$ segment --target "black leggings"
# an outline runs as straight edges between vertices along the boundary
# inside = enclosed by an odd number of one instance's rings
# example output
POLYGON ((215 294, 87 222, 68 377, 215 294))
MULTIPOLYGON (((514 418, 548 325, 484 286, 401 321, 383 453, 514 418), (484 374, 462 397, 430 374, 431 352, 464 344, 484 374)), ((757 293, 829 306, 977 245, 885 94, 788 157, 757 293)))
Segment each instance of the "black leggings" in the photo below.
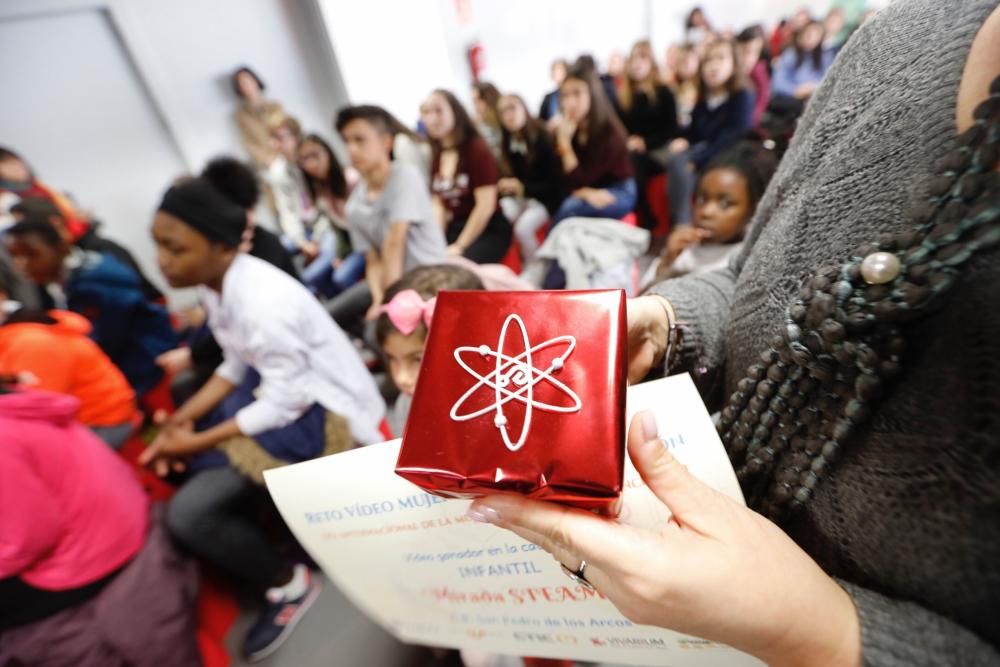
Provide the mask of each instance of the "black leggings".
MULTIPOLYGON (((463 253, 466 258, 479 264, 492 263, 499 263, 504 257, 510 248, 513 237, 513 227, 500 210, 498 209, 489 220, 486 227, 482 233, 463 253)), ((449 244, 454 243, 458 238, 466 223, 466 219, 449 222, 446 233, 446 239, 449 244)))

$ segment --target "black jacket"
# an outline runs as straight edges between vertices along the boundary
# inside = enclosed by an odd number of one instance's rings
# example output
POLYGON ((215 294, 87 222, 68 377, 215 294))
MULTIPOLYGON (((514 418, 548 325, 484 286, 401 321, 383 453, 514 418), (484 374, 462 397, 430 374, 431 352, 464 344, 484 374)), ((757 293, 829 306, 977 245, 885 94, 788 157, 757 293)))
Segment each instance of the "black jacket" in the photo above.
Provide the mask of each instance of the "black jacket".
POLYGON ((658 85, 655 88, 655 98, 651 100, 645 92, 635 91, 631 108, 627 110, 617 104, 617 111, 629 135, 636 135, 642 137, 646 144, 647 151, 660 148, 679 135, 675 98, 672 93, 666 86, 658 85))

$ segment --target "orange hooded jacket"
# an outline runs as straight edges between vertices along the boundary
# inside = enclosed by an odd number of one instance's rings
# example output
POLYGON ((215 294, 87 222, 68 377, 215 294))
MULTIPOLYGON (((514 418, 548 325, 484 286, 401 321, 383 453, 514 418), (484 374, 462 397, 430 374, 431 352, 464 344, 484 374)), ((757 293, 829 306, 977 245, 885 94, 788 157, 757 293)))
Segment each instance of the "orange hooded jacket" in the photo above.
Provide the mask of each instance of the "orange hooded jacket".
POLYGON ((83 316, 71 312, 54 310, 47 313, 56 323, 49 324, 37 322, 13 322, 0 326, 0 374, 7 375, 31 374, 37 381, 37 388, 73 396, 81 402, 77 420, 88 426, 111 426, 128 422, 136 412, 134 392, 121 372, 89 337, 91 325, 83 316))

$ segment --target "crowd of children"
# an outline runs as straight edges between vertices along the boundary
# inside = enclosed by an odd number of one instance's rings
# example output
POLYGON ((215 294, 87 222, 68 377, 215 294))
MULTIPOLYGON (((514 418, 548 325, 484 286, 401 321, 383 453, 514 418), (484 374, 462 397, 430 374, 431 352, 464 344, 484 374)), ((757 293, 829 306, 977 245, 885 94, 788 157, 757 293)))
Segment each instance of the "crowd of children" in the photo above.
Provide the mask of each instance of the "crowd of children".
MULTIPOLYGON (((403 428, 438 290, 527 285, 509 267, 537 261, 541 244, 556 227, 589 225, 603 235, 633 226, 655 233, 653 259, 641 284, 722 266, 740 244, 786 141, 769 121, 798 113, 829 67, 842 38, 834 15, 821 22, 798 16, 781 24, 769 41, 759 25, 734 34, 713 31, 703 15, 692 15, 685 43, 671 47, 662 63, 648 41, 637 41, 620 67, 602 75, 590 55, 551 64, 556 89, 546 96, 536 118, 520 95, 480 81, 473 87, 471 113, 450 90, 432 90, 419 105, 419 131, 409 128, 377 105, 340 108, 334 124, 351 166, 345 167, 322 133, 306 133, 248 66, 231 75, 239 104, 235 117, 250 164, 226 156, 210 162, 199 175, 168 182, 150 226, 161 276, 171 288, 196 287, 199 307, 181 316, 168 312, 166 300, 125 248, 100 235, 98 223, 38 177, 18 153, 0 148, 0 197, 4 243, 0 245, 0 429, 17 437, 0 470, 0 633, 13 630, 12 641, 0 643, 0 664, 37 664, 26 658, 49 634, 91 622, 92 638, 79 640, 77 664, 89 665, 93 651, 110 651, 121 664, 197 665, 191 634, 191 573, 177 547, 260 592, 263 610, 246 637, 245 655, 257 660, 276 650, 317 595, 318 581, 290 544, 261 485, 262 470, 388 439, 403 428), (145 427, 151 443, 139 459, 177 487, 163 517, 148 510, 139 487, 115 450, 145 427), (129 637, 113 624, 127 614, 145 619, 129 637), (140 630, 171 614, 170 631, 142 635, 140 630), (274 213, 275 231, 257 225, 261 207, 274 213), (389 381, 380 389, 375 378, 381 364, 389 381), (68 612, 86 607, 96 610, 85 618, 68 612), (108 617, 105 600, 123 607, 108 617), (141 575, 145 593, 133 593, 141 575), (139 641, 146 657, 133 658, 139 641)), ((533 287, 564 288, 568 267, 551 258, 533 287)))

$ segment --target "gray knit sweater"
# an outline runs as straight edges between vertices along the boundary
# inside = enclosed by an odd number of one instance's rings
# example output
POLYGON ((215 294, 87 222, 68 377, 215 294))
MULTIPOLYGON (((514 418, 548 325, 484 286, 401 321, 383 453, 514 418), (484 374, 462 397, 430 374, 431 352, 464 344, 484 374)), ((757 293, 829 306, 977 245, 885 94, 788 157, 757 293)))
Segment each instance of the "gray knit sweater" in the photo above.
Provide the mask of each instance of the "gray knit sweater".
MULTIPOLYGON (((910 355, 896 387, 845 451, 810 503, 781 526, 832 576, 838 579, 854 598, 861 618, 865 665, 1000 665, 1000 252, 992 251, 973 259, 944 309, 908 329, 910 355)), ((743 253, 724 271, 692 275, 663 283, 653 290, 671 300, 686 328, 679 362, 696 377, 710 407, 717 408, 782 325, 784 313, 803 279, 820 266, 843 263, 857 246, 908 226, 906 205, 921 188, 935 163, 954 144, 957 91, 971 43, 998 0, 897 0, 851 38, 807 108, 793 143, 759 207, 743 253)))

